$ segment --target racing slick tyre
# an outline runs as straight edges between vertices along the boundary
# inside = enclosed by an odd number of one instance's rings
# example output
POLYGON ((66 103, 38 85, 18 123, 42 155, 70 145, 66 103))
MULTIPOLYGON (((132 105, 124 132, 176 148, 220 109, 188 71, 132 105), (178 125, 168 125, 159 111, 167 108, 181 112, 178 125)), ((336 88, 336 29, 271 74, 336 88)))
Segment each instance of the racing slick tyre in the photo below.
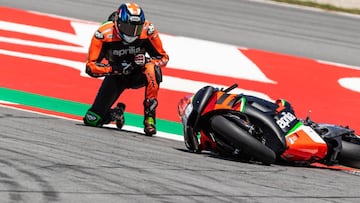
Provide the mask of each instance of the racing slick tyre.
POLYGON ((338 160, 339 160, 339 164, 360 169, 360 145, 345 141, 342 141, 342 150, 339 155, 338 160))
POLYGON ((256 160, 260 161, 264 164, 268 165, 274 163, 276 159, 276 153, 269 148, 253 137, 246 131, 231 121, 220 115, 215 115, 217 116, 212 117, 211 124, 212 129, 217 133, 224 137, 225 140, 233 144, 237 148, 242 149, 246 152, 253 156, 256 160))

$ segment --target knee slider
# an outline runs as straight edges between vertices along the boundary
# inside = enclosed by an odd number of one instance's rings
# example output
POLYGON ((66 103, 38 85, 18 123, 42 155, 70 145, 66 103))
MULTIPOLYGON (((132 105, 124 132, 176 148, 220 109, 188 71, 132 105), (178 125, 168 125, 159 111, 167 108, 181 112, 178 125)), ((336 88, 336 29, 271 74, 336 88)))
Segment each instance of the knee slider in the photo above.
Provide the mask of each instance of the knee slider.
POLYGON ((87 112, 83 118, 83 121, 85 125, 97 127, 102 126, 102 121, 103 119, 97 114, 91 111, 87 111, 87 112))

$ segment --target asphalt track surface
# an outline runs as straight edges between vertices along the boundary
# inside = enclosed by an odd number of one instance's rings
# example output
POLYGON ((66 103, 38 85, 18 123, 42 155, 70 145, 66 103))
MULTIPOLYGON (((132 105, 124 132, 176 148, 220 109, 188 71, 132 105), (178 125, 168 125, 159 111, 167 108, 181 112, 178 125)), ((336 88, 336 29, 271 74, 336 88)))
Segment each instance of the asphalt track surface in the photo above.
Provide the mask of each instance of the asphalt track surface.
MULTIPOLYGON (((186 152, 182 142, 153 137, 146 137, 141 134, 110 129, 85 127, 80 122, 6 108, 0 107, 0 202, 196 202, 360 202, 359 177, 345 172, 314 168, 291 167, 278 165, 266 166, 222 159, 211 154, 193 154, 186 152)), ((137 2, 145 9, 147 17, 156 24, 160 31, 169 34, 199 38, 228 43, 236 45, 308 57, 359 66, 360 30, 359 19, 330 13, 322 13, 306 10, 248 1, 219 1, 207 0, 191 1, 146 0, 137 2)), ((30 0, 0 0, 0 5, 39 11, 94 21, 102 21, 119 1, 106 1, 81 0, 74 2, 66 0, 59 1, 53 0, 42 1, 30 0)))

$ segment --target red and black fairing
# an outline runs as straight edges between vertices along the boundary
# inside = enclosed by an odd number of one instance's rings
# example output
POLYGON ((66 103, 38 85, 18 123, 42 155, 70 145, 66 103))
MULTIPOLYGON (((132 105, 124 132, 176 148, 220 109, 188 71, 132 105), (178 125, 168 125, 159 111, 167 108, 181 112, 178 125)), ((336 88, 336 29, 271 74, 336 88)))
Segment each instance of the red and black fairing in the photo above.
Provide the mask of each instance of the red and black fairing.
MULTIPOLYGON (((305 120, 299 120, 296 116, 291 104, 282 99, 276 100, 275 102, 269 101, 253 96, 241 94, 228 94, 230 90, 236 87, 236 84, 225 90, 216 88, 209 86, 204 87, 191 97, 186 97, 180 100, 178 107, 179 113, 184 126, 184 139, 186 147, 191 151, 196 152, 200 152, 206 150, 233 155, 248 155, 252 156, 252 152, 246 150, 245 147, 236 143, 236 139, 240 138, 238 143, 242 141, 250 143, 244 136, 248 135, 259 141, 270 149, 263 154, 273 152, 277 157, 278 161, 287 161, 293 163, 302 163, 307 164, 319 161, 326 164, 343 163, 357 167, 360 167, 360 149, 358 146, 360 142, 360 136, 356 135, 353 130, 347 127, 327 124, 318 124, 312 121, 308 118, 305 120), (230 134, 225 134, 229 127, 230 134)), ((258 147, 253 149, 261 149, 258 147)))
POLYGON ((295 120, 286 125, 289 129, 279 127, 279 121, 284 120, 282 114, 293 113, 293 111, 290 104, 286 102, 279 104, 273 103, 256 97, 240 94, 230 94, 211 87, 205 87, 196 94, 193 99, 194 111, 193 117, 196 131, 200 131, 201 136, 200 139, 200 149, 208 149, 215 150, 217 145, 213 141, 208 135, 209 133, 209 119, 216 114, 221 114, 226 116, 249 130, 254 126, 261 132, 267 141, 266 145, 272 149, 278 154, 281 154, 286 148, 285 134, 292 126, 296 124, 295 120), (249 124, 244 123, 245 119, 249 124))

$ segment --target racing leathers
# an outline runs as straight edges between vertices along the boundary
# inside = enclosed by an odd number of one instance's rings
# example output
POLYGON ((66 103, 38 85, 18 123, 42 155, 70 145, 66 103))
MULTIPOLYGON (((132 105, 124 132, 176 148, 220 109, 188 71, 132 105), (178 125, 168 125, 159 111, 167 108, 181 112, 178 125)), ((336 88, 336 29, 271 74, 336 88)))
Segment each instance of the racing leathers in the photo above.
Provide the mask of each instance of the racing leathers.
POLYGON ((141 33, 135 41, 131 43, 127 43, 119 37, 112 21, 108 21, 100 26, 93 36, 90 44, 86 66, 86 73, 93 77, 98 77, 105 76, 97 95, 92 105, 83 118, 85 125, 96 126, 101 126, 114 120, 113 112, 111 108, 115 102, 125 89, 129 88, 136 89, 141 87, 145 87, 145 98, 143 102, 144 108, 144 133, 151 135, 156 133, 155 124, 156 108, 158 103, 157 98, 159 89, 159 85, 162 80, 161 68, 167 65, 169 58, 166 52, 163 48, 162 43, 157 30, 151 22, 145 20, 141 33))

